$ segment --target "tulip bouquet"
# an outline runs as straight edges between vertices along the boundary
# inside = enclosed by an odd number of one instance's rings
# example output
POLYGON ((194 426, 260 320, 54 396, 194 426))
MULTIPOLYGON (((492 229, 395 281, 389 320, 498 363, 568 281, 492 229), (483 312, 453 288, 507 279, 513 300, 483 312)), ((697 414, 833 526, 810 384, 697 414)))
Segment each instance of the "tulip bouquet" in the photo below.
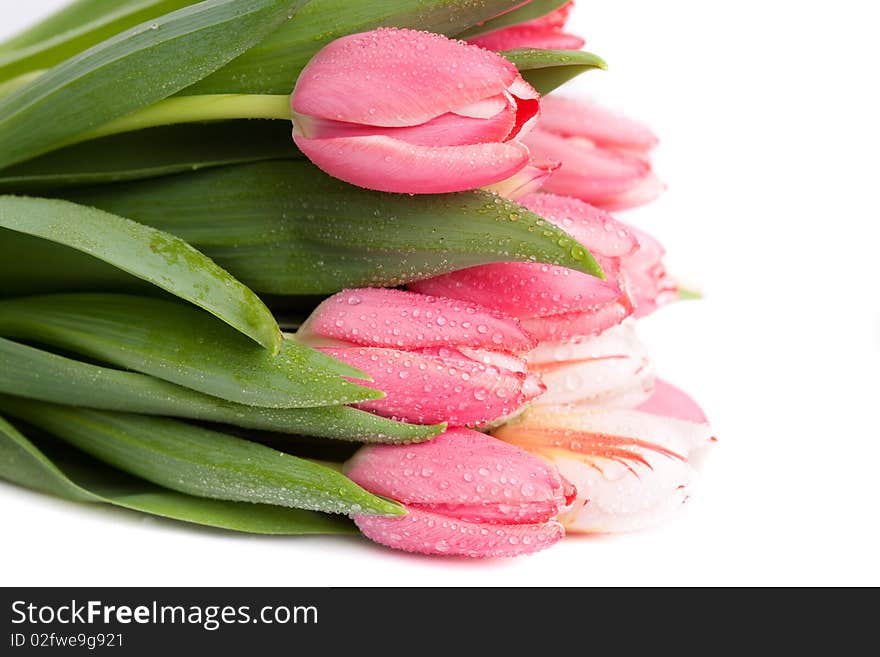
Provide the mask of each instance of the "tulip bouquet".
POLYGON ((550 93, 577 74, 606 66, 564 27, 572 3, 555 0, 78 0, 0 47, 0 477, 50 494, 238 531, 285 535, 358 531, 384 545, 413 552, 478 557, 520 555, 548 547, 570 532, 625 532, 658 522, 686 501, 694 472, 688 458, 713 440, 706 418, 692 400, 656 376, 634 329, 635 320, 680 297, 656 239, 607 213, 648 202, 663 190, 649 163, 656 137, 642 125, 588 102, 550 93))

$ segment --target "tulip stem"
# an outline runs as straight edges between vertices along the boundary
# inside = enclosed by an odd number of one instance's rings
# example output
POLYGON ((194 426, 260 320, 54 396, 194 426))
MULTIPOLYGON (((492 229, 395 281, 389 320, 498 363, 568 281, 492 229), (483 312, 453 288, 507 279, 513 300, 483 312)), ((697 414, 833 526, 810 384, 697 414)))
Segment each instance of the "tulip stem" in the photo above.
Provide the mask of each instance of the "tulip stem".
POLYGON ((285 95, 215 94, 207 95, 181 96, 169 98, 80 134, 65 142, 64 146, 115 134, 174 124, 239 119, 268 119, 291 120, 290 97, 285 95))

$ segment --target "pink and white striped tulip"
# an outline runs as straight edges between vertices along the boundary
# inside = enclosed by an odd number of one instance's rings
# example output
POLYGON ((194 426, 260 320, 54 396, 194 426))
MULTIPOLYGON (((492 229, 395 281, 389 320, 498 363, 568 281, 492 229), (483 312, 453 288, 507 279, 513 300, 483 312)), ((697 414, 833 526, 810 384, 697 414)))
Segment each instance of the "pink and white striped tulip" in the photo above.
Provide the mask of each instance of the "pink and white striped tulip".
POLYGON ((384 28, 336 39, 318 52, 301 73, 291 97, 295 143, 312 162, 329 174, 354 185, 382 191, 408 193, 444 193, 477 188, 509 178, 528 164, 530 151, 518 139, 529 130, 539 113, 538 93, 524 81, 514 65, 494 52, 435 34, 404 29, 384 28))
POLYGON ((469 43, 491 50, 500 51, 524 48, 574 50, 578 50, 583 47, 584 41, 581 37, 564 32, 564 28, 575 2, 568 2, 551 13, 533 20, 497 30, 469 39, 469 43))
POLYGON ((654 392, 655 374, 645 346, 637 337, 634 324, 630 319, 618 326, 613 327, 596 336, 582 336, 563 341, 543 341, 525 357, 530 370, 540 375, 547 390, 532 403, 541 405, 584 404, 617 407, 633 407, 649 399, 654 392))
POLYGON ((557 465, 561 474, 577 487, 577 497, 573 506, 558 517, 568 532, 601 533, 634 531, 660 523, 674 513, 688 498, 696 473, 688 458, 715 440, 700 408, 682 392, 659 380, 657 387, 658 402, 650 400, 639 410, 583 406, 535 406, 494 432, 495 436, 536 454, 557 465))
POLYGON ((536 345, 512 318, 472 303, 393 289, 366 288, 340 292, 318 306, 296 335, 299 342, 318 348, 372 376, 371 386, 386 392, 386 398, 362 403, 357 407, 397 420, 425 424, 446 422, 451 426, 480 426, 510 415, 545 389, 539 378, 528 371, 522 356, 536 345))
POLYGON ((376 542, 396 549, 426 554, 477 557, 507 557, 530 553, 549 547, 564 537, 564 529, 554 518, 575 496, 574 488, 560 476, 556 467, 510 444, 468 429, 452 429, 428 442, 410 446, 379 445, 362 448, 346 465, 346 474, 359 485, 376 494, 395 499, 406 506, 407 515, 402 517, 355 515, 354 520, 364 535, 376 542))

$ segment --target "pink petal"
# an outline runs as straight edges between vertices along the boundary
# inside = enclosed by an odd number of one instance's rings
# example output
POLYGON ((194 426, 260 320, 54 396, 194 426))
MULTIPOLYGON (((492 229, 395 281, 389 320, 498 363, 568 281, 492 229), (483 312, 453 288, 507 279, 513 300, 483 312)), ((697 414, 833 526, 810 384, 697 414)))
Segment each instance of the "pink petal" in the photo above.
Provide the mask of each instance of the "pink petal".
POLYGON ((494 263, 469 268, 410 284, 408 288, 422 293, 461 299, 522 319, 591 310, 618 300, 622 293, 615 284, 580 272, 557 266, 534 263, 515 262, 511 263, 494 263))
POLYGON ((520 198, 518 202, 525 207, 563 229, 589 250, 592 254, 612 257, 628 255, 634 252, 638 246, 638 241, 632 229, 603 211, 575 198, 545 193, 535 193, 520 198))
POLYGON ((407 516, 396 518, 377 516, 358 515, 353 518, 358 527, 366 537, 385 546, 410 552, 432 555, 464 556, 474 558, 511 557, 533 553, 551 546, 563 538, 565 533, 562 525, 554 521, 535 524, 510 524, 500 525, 462 521, 420 509, 410 509, 407 516))
POLYGON ((386 398, 362 403, 358 407, 386 417, 402 421, 423 424, 447 423, 451 426, 480 426, 511 414, 535 394, 531 383, 526 387, 527 375, 519 372, 512 372, 467 359, 462 355, 449 359, 393 349, 364 347, 335 348, 329 347, 321 350, 369 374, 373 380, 370 385, 386 393, 386 398))
POLYGON ((637 407, 640 411, 657 415, 684 420, 700 424, 708 424, 708 419, 697 403, 683 391, 664 380, 658 378, 655 382, 653 395, 646 401, 637 407))
POLYGON ((292 96, 292 109, 297 113, 334 120, 388 127, 417 125, 455 109, 504 92, 519 75, 514 65, 492 52, 435 34, 404 29, 382 28, 372 31, 343 37, 332 42, 320 50, 301 73, 292 96))
POLYGON ((667 186, 651 171, 639 184, 623 193, 617 194, 607 198, 601 198, 594 201, 600 206, 610 211, 616 211, 628 209, 644 205, 658 198, 666 191, 667 186))
POLYGON ((346 473, 352 480, 373 493, 400 501, 408 506, 472 522, 513 523, 535 523, 550 520, 565 504, 566 486, 554 467, 522 449, 469 429, 451 429, 430 441, 405 447, 400 446, 377 445, 361 449, 346 466, 346 473))
POLYGON ((505 141, 514 129, 517 118, 516 104, 511 101, 492 117, 482 118, 474 118, 454 113, 445 113, 422 124, 411 126, 390 128, 322 119, 304 116, 295 117, 295 137, 313 140, 358 137, 383 136, 413 144, 425 146, 453 146, 500 141, 505 141))
POLYGON ((468 42, 486 49, 496 51, 503 51, 524 48, 570 50, 579 50, 583 47, 585 42, 581 37, 559 31, 521 25, 499 30, 469 39, 468 42))
POLYGON ((602 147, 644 154, 656 146, 659 140, 649 128, 624 116, 611 111, 591 102, 577 101, 553 94, 542 99, 542 108, 541 129, 566 137, 583 137, 602 147))
POLYGON ((648 315, 659 307, 676 299, 678 295, 678 286, 667 273, 663 260, 665 251, 660 243, 649 234, 633 227, 629 227, 639 242, 639 247, 631 254, 620 259, 619 276, 635 303, 635 316, 640 317, 648 315))
POLYGON ((573 138, 565 138, 538 128, 531 131, 522 141, 528 146, 534 158, 541 160, 555 160, 562 163, 562 167, 552 175, 543 188, 547 192, 574 197, 603 208, 614 206, 624 203, 629 206, 656 193, 656 183, 650 183, 644 194, 639 189, 646 180, 653 180, 650 165, 641 158, 596 147, 587 142, 573 138))
POLYGON ((470 43, 492 50, 510 50, 520 48, 565 49, 579 50, 584 44, 583 39, 574 35, 563 33, 563 29, 573 6, 573 2, 569 2, 549 14, 530 21, 493 31, 469 40, 470 43))
POLYGON ((419 294, 395 289, 367 288, 340 292, 321 303, 300 330, 298 339, 310 344, 315 336, 352 344, 373 347, 395 347, 404 351, 430 347, 468 347, 522 353, 534 347, 535 343, 518 325, 515 320, 498 312, 465 301, 419 294))
POLYGON ((294 134, 295 143, 313 163, 330 175, 355 185, 380 191, 404 193, 442 193, 468 190, 495 183, 511 176, 528 164, 529 150, 518 142, 493 143, 440 147, 418 146, 383 136, 375 136, 327 139, 308 139, 294 134))
POLYGON ((521 320, 521 326, 538 341, 552 340, 557 341, 566 340, 582 336, 592 336, 597 335, 619 324, 625 319, 632 314, 633 310, 631 303, 626 295, 622 295, 616 299, 585 311, 521 320))
POLYGON ((512 200, 517 200, 533 193, 540 189, 552 173, 558 167, 557 163, 536 164, 532 163, 527 166, 511 177, 489 186, 485 186, 483 189, 512 200))

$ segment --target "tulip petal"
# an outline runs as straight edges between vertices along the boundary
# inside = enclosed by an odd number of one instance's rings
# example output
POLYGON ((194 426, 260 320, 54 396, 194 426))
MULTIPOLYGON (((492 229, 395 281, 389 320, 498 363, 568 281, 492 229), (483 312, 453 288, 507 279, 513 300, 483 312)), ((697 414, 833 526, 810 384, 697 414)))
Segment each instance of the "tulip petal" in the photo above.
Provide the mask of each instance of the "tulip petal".
POLYGON ((420 424, 432 424, 446 422, 451 426, 480 426, 512 414, 533 394, 531 386, 525 387, 527 377, 524 373, 512 372, 466 359, 462 354, 460 358, 448 359, 392 349, 363 347, 335 348, 329 347, 321 350, 367 373, 372 377, 371 386, 386 393, 385 398, 357 406, 362 409, 397 420, 420 424))
POLYGON ((393 289, 367 288, 342 291, 321 303, 297 334, 298 340, 308 344, 320 344, 314 338, 327 338, 345 343, 373 347, 392 347, 404 350, 451 346, 522 353, 533 348, 536 343, 509 317, 470 302, 393 289))
POLYGON ((385 135, 414 145, 442 147, 506 141, 515 128, 517 117, 516 104, 510 104, 495 115, 485 119, 462 116, 457 113, 446 113, 417 126, 397 128, 383 128, 385 135))
POLYGON ((632 314, 633 310, 631 303, 626 295, 622 295, 613 301, 599 305, 587 311, 555 315, 551 317, 522 319, 520 323, 524 330, 539 341, 552 340, 560 341, 585 336, 591 336, 598 335, 619 324, 625 319, 632 314))
POLYGON ((542 406, 533 408, 494 432, 496 436, 540 455, 556 464, 562 475, 576 486, 578 493, 574 506, 559 517, 568 530, 578 532, 616 532, 637 530, 660 522, 677 509, 686 500, 695 472, 686 460, 691 452, 709 444, 712 439, 708 426, 633 410, 578 407, 542 406))
POLYGON ((294 133, 296 137, 313 140, 357 137, 384 136, 412 144, 427 146, 454 146, 480 143, 505 141, 514 130, 517 120, 517 107, 511 100, 494 115, 486 118, 475 118, 453 113, 445 113, 426 122, 415 126, 389 128, 323 119, 300 115, 294 116, 294 133))
POLYGON ((548 390, 533 402, 544 405, 581 403, 620 407, 636 406, 650 397, 654 387, 655 376, 644 344, 639 341, 631 322, 610 329, 595 337, 580 337, 560 342, 543 342, 526 356, 530 370, 539 373, 548 390))
POLYGON ((553 518, 566 503, 566 485, 553 466, 524 450, 499 440, 468 429, 451 429, 430 441, 405 447, 381 445, 362 449, 346 464, 346 473, 352 480, 375 494, 395 499, 407 506, 472 522, 513 523, 539 523, 553 518))
POLYGON ((513 175, 528 164, 529 150, 519 142, 490 143, 442 147, 418 146, 384 136, 373 136, 327 139, 310 139, 294 134, 294 142, 312 162, 330 175, 355 185, 380 191, 404 193, 442 193, 468 190, 498 182, 513 175))
POLYGON ((703 411, 693 399, 681 390, 664 380, 656 378, 654 391, 650 398, 636 408, 641 411, 657 415, 684 420, 700 424, 708 424, 708 420, 703 411))
POLYGON ((566 231, 588 249, 595 256, 617 257, 632 254, 640 245, 633 229, 603 211, 576 198, 545 193, 534 193, 521 198, 517 202, 566 231))
POLYGON ((495 524, 471 522, 449 518, 443 515, 419 509, 410 509, 407 516, 396 518, 377 516, 358 515, 353 517, 355 523, 366 537, 385 546, 410 552, 432 555, 462 556, 476 558, 511 557, 533 553, 551 546, 563 538, 565 533, 563 526, 556 521, 534 524, 495 524))
POLYGON ((389 127, 418 125, 442 114, 504 92, 519 75, 515 66, 495 53, 435 34, 405 29, 381 28, 373 31, 351 35, 337 39, 320 50, 301 73, 292 96, 292 109, 298 113, 339 121, 389 127))
POLYGON ((558 31, 549 31, 544 29, 521 26, 515 26, 469 39, 468 42, 486 49, 496 51, 503 51, 527 48, 554 50, 580 50, 586 42, 579 36, 558 31))
POLYGON ((631 206, 652 198, 658 193, 658 181, 652 176, 650 164, 641 158, 600 148, 585 140, 563 137, 538 128, 523 137, 523 141, 529 148, 534 158, 541 160, 555 160, 562 163, 561 168, 552 175, 543 188, 547 192, 574 197, 603 208, 631 206))
POLYGON ((519 318, 538 317, 574 312, 587 311, 617 301, 621 295, 620 289, 613 283, 585 274, 557 266, 534 263, 494 263, 469 268, 410 284, 408 288, 422 293, 461 299, 519 318))
POLYGON ((662 261, 666 251, 659 242, 646 232, 629 227, 638 240, 639 246, 634 253, 621 259, 619 275, 635 304, 635 317, 646 316, 661 306, 678 298, 678 286, 668 274, 662 261))
POLYGON ((468 42, 490 50, 511 50, 521 48, 559 49, 564 50, 578 50, 583 47, 585 41, 576 35, 567 34, 562 31, 570 13, 573 2, 569 2, 550 13, 530 21, 497 30, 469 39, 468 42))
POLYGON ((564 137, 585 137, 600 147, 644 154, 656 146, 659 141, 654 133, 647 127, 626 117, 591 102, 578 101, 553 94, 542 99, 542 109, 541 128, 564 137))

